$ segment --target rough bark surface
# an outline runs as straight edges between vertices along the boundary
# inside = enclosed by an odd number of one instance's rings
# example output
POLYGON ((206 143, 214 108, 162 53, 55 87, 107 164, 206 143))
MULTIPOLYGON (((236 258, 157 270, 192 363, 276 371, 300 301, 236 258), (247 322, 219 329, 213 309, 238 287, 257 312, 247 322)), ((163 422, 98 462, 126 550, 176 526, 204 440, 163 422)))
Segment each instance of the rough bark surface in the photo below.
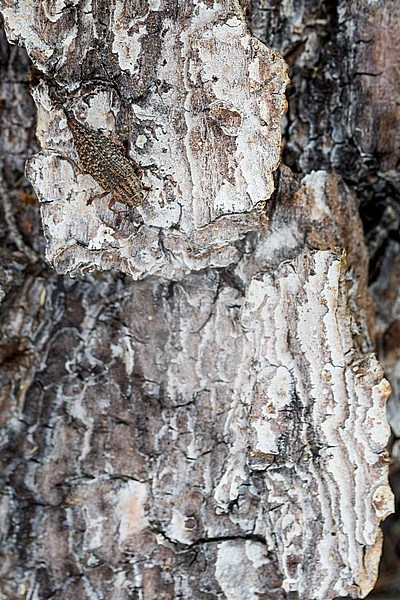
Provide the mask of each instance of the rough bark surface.
MULTIPOLYGON (((289 73, 291 81, 288 91, 289 112, 284 135, 284 161, 297 171, 323 168, 336 171, 356 193, 364 228, 370 263, 369 273, 372 293, 378 317, 373 328, 377 350, 393 389, 389 402, 389 420, 395 436, 392 454, 391 484, 397 498, 400 493, 398 438, 400 430, 398 422, 400 397, 399 372, 400 368, 399 303, 399 271, 400 237, 399 233, 400 213, 399 193, 400 189, 399 98, 400 10, 397 2, 347 2, 327 3, 316 0, 307 0, 297 3, 253 0, 249 17, 253 33, 262 40, 281 52, 290 65, 289 73)), ((400 568, 398 514, 387 520, 384 530, 387 535, 384 558, 377 590, 385 600, 399 595, 398 573, 400 568)))
POLYGON ((20 38, 34 58, 35 66, 51 78, 51 82, 39 82, 34 94, 38 109, 38 138, 44 150, 29 162, 28 175, 43 205, 43 222, 48 238, 47 257, 58 271, 75 274, 87 270, 116 268, 138 279, 151 273, 175 279, 191 271, 213 266, 226 266, 239 258, 236 242, 248 232, 259 229, 259 212, 273 192, 272 172, 277 168, 280 156, 280 123, 285 104, 286 64, 276 52, 267 49, 248 33, 243 11, 234 1, 207 6, 199 2, 133 8, 130 3, 118 2, 112 7, 89 10, 91 3, 81 2, 78 6, 45 12, 39 3, 29 12, 30 2, 20 2, 4 11, 9 38, 20 38), (66 126, 62 105, 94 128, 116 131, 119 138, 128 144, 133 158, 147 170, 143 182, 151 188, 142 209, 143 224, 138 227, 126 217, 122 224, 107 207, 107 199, 86 205, 86 201, 98 190, 89 175, 74 177, 74 168, 49 147, 68 156, 74 156, 71 134, 66 126), (109 24, 106 32, 98 31, 101 21, 109 24), (52 34, 44 38, 39 32, 50 27, 52 34))
MULTIPOLYGON (((287 75, 283 59, 248 33, 243 8, 234 2, 216 3, 33 3, 23 1, 1 4, 9 40, 24 45, 35 67, 34 96, 38 113, 38 139, 44 149, 29 161, 28 174, 38 195, 47 241, 46 259, 62 274, 98 270, 75 281, 55 273, 38 260, 41 245, 27 245, 38 224, 30 207, 21 216, 9 200, 22 161, 11 161, 6 140, 2 142, 4 211, 8 227, 3 234, 3 286, 1 358, 4 490, 0 513, 4 531, 1 592, 5 598, 174 598, 283 599, 291 593, 306 600, 365 596, 375 583, 381 548, 380 521, 392 511, 392 495, 388 483, 386 402, 390 389, 374 353, 374 314, 368 289, 368 255, 358 209, 360 197, 369 206, 371 190, 361 181, 386 129, 369 136, 367 148, 349 142, 352 129, 366 124, 358 111, 346 120, 347 105, 355 109, 360 90, 335 83, 337 94, 349 93, 339 104, 330 88, 300 74, 307 54, 318 62, 322 8, 312 2, 293 12, 286 3, 253 5, 249 20, 257 36, 295 61, 284 159, 298 174, 283 166, 275 176, 281 150, 280 132, 287 75), (138 225, 128 214, 120 224, 104 199, 85 205, 93 192, 103 192, 89 175, 79 175, 58 153, 76 158, 62 106, 93 127, 116 132, 138 164, 152 166, 142 178, 151 188, 138 225), (357 167, 344 171, 350 156, 357 167), (326 109, 321 90, 333 103, 326 109)), ((333 44, 351 44, 369 20, 344 4, 324 17, 333 44)), ((4 114, 16 103, 10 88, 29 107, 29 94, 10 66, 1 91, 6 99, 4 114)), ((348 63, 359 69, 362 59, 354 54, 344 68, 338 55, 326 71, 348 77, 348 63)), ((30 107, 18 136, 20 156, 29 145, 30 107)), ((390 154, 381 175, 370 184, 373 191, 394 177, 390 154)), ((371 86, 370 120, 376 119, 375 86, 371 86)))

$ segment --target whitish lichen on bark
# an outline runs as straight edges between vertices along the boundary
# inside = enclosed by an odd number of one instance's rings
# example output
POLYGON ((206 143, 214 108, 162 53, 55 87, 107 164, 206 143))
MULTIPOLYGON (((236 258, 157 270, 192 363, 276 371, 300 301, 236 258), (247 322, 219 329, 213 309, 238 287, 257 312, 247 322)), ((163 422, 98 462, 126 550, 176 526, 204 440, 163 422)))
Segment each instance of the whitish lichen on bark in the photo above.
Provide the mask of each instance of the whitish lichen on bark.
POLYGON ((305 254, 284 263, 273 273, 254 278, 249 287, 241 318, 245 337, 232 407, 231 427, 235 441, 230 458, 226 463, 226 471, 217 488, 216 501, 224 509, 238 499, 242 485, 248 481, 248 469, 265 472, 266 495, 265 500, 264 527, 259 527, 276 553, 284 575, 283 587, 288 591, 299 591, 302 598, 326 598, 338 595, 369 592, 376 578, 381 546, 380 519, 392 511, 392 496, 387 483, 386 444, 390 434, 385 415, 385 405, 390 388, 375 357, 359 351, 351 334, 351 313, 345 279, 348 267, 341 257, 327 251, 305 254), (375 494, 386 497, 384 502, 375 503, 375 494), (314 564, 318 556, 319 568, 314 564))
MULTIPOLYGON (((151 189, 141 211, 144 223, 139 229, 127 218, 119 226, 105 199, 87 207, 85 201, 99 189, 90 176, 76 176, 71 166, 62 162, 53 151, 41 153, 30 160, 27 172, 43 205, 42 213, 48 240, 47 256, 58 271, 75 273, 80 270, 116 268, 139 278, 151 273, 176 278, 193 269, 199 270, 208 266, 225 266, 239 257, 234 243, 249 231, 265 227, 259 212, 274 190, 272 174, 278 165, 280 154, 280 124, 285 105, 286 65, 280 56, 249 35, 242 10, 234 1, 208 6, 199 1, 182 7, 172 16, 169 11, 149 8, 147 12, 135 15, 120 1, 110 8, 107 19, 112 26, 105 39, 99 39, 100 33, 89 6, 66 7, 52 19, 37 8, 27 14, 27 4, 22 1, 4 12, 10 38, 18 37, 26 44, 35 65, 59 82, 56 93, 76 115, 95 128, 116 129, 119 138, 128 142, 132 156, 142 166, 151 166, 142 179, 151 189), (85 41, 79 59, 83 71, 90 70, 90 61, 96 59, 100 73, 90 71, 93 80, 81 81, 82 71, 76 69, 77 33, 85 30, 85 41), (51 39, 39 41, 37 27, 39 18, 54 30, 51 39), (101 64, 104 53, 112 60, 112 79, 107 79, 107 68, 101 64), (58 59, 49 67, 49 55, 58 59), (116 95, 114 82, 117 78, 120 86, 116 95), (129 77, 129 90, 123 83, 129 77), (102 82, 94 81, 101 74, 102 82)), ((62 111, 55 109, 54 92, 46 81, 37 86, 34 96, 38 107, 38 135, 43 148, 55 148, 70 156, 74 156, 73 144, 62 111)))

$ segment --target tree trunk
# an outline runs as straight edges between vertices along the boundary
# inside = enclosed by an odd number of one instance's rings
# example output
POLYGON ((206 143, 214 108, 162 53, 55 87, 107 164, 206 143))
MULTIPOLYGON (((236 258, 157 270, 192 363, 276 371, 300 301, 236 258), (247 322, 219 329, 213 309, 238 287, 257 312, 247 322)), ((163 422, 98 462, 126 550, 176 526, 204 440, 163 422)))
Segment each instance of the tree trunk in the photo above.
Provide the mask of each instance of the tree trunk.
POLYGON ((29 78, 37 112, 36 132, 41 150, 29 159, 26 173, 38 196, 46 246, 46 267, 37 211, 25 179, 19 182, 25 157, 37 150, 32 134, 34 112, 27 82, 27 60, 24 50, 2 44, 4 75, 2 79, 2 195, 5 221, 1 259, 3 297, 1 358, 4 492, 1 508, 4 535, 1 592, 4 598, 145 598, 309 599, 364 598, 374 586, 381 552, 380 521, 394 510, 388 481, 386 402, 390 389, 373 349, 392 330, 391 344, 380 343, 381 358, 396 386, 396 300, 384 294, 395 268, 397 240, 388 241, 395 220, 398 152, 394 132, 399 116, 394 92, 396 47, 386 48, 390 20, 399 22, 396 4, 322 4, 255 1, 248 10, 249 32, 244 6, 233 0, 218 2, 42 2, 0 0, 8 41, 24 46, 33 64, 29 78), (122 161, 123 147, 139 167, 132 178, 109 180, 111 161, 122 161), (121 204, 125 187, 140 186, 143 202, 135 210, 121 204), (70 115, 89 128, 83 154, 72 135, 70 115), (371 257, 374 299, 385 298, 377 325, 368 285, 368 262, 371 257), (284 116, 287 63, 291 66, 288 115, 284 116), (112 155, 99 132, 118 140, 112 155), (380 204, 386 215, 374 226, 380 204), (367 231, 366 243, 359 208, 367 231))

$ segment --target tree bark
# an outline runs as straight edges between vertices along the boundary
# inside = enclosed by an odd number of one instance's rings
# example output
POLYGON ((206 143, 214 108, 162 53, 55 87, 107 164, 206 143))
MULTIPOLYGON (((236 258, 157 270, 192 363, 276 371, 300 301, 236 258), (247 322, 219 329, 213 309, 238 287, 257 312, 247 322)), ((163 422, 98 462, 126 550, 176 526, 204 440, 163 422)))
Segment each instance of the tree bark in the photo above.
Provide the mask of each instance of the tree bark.
MULTIPOLYGON (((395 248, 386 242, 391 225, 369 226, 366 245, 359 207, 366 223, 377 196, 394 208, 397 150, 391 124, 400 119, 392 95, 395 47, 382 57, 388 19, 397 19, 396 6, 338 4, 328 9, 314 1, 294 8, 286 2, 251 5, 248 18, 255 37, 249 33, 243 6, 232 0, 216 3, 135 2, 11 3, 0 1, 8 40, 24 46, 34 66, 30 84, 37 112, 37 135, 41 150, 29 160, 26 173, 37 194, 46 242, 46 267, 36 210, 25 187, 14 188, 28 149, 35 150, 31 136, 33 116, 23 51, 3 48, 8 67, 3 80, 3 198, 5 221, 2 256, 2 388, 4 491, 1 509, 4 534, 1 594, 6 598, 124 598, 332 599, 338 596, 365 597, 375 584, 382 543, 379 522, 394 510, 388 481, 386 400, 391 390, 373 348, 396 316, 388 307, 377 326, 368 284, 368 258, 380 278, 394 272, 395 248), (116 136, 143 170, 143 183, 151 188, 141 208, 120 218, 108 208, 108 198, 86 201, 104 192, 90 174, 80 174, 63 156, 78 161, 65 110, 90 127, 116 136), (291 66, 288 114, 284 117, 287 66, 279 50, 291 66), (284 133, 283 161, 280 165, 282 125, 284 133)), ((399 362, 392 345, 381 358, 394 375, 399 362)), ((375 282, 372 292, 378 301, 384 287, 375 282)))

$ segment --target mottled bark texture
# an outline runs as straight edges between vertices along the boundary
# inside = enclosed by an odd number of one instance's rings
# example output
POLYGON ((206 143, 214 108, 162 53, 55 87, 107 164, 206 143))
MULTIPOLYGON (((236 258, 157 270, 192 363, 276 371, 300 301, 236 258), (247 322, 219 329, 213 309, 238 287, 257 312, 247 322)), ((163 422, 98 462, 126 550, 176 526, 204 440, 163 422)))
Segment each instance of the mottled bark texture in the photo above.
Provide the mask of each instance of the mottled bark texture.
POLYGON ((399 363, 396 341, 396 294, 391 289, 398 245, 394 235, 396 174, 396 41, 391 29, 398 18, 395 4, 319 3, 254 2, 247 14, 254 38, 246 25, 244 5, 230 0, 215 2, 152 0, 145 2, 37 2, 0 0, 8 40, 24 47, 32 61, 31 88, 37 111, 37 135, 41 149, 28 162, 27 173, 39 199, 46 243, 46 267, 37 214, 26 180, 20 181, 25 156, 35 152, 32 130, 34 112, 27 86, 27 60, 23 51, 2 42, 2 195, 4 215, 1 256, 2 312, 1 378, 3 489, 0 511, 3 535, 0 591, 4 598, 274 599, 328 600, 341 596, 364 598, 374 585, 381 551, 380 521, 393 510, 388 477, 386 402, 390 389, 374 351, 376 338, 389 374, 395 374, 399 363), (106 191, 61 156, 77 159, 64 108, 91 127, 114 135, 143 169, 142 181, 151 188, 139 212, 119 217, 107 208, 107 197, 86 203, 106 191), (380 304, 378 324, 368 288, 368 261, 372 264, 373 296, 380 304), (287 68, 281 52, 291 67, 288 114, 284 117, 287 68), (358 209, 366 222, 367 245, 358 209), (283 124, 283 162, 279 168, 283 124))

